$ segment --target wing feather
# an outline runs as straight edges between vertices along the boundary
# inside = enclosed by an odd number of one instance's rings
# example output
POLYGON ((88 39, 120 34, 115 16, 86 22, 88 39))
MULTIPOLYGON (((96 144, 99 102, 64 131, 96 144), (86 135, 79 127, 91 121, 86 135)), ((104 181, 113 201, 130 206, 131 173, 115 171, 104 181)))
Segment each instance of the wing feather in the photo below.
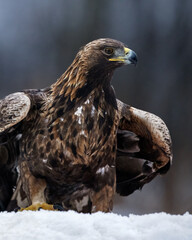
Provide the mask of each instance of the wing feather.
POLYGON ((31 106, 31 102, 29 98, 25 93, 21 92, 17 92, 9 95, 0 101, 0 133, 11 127, 15 125, 24 119, 27 115, 29 111, 31 106))
POLYGON ((160 118, 155 115, 132 107, 125 104, 118 100, 117 99, 118 109, 120 117, 119 127, 117 135, 117 155, 116 159, 117 179, 117 192, 125 196, 130 194, 136 190, 142 188, 144 184, 150 182, 156 175, 165 173, 169 168, 172 159, 171 138, 168 130, 164 122, 160 118))

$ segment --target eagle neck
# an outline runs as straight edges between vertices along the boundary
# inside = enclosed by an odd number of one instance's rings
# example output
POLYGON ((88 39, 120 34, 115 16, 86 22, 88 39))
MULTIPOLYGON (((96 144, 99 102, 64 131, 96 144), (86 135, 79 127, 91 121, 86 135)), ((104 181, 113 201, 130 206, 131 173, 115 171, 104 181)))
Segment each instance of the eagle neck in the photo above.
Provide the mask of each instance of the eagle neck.
POLYGON ((76 59, 61 77, 57 81, 57 82, 52 85, 50 89, 53 101, 53 105, 60 105, 64 110, 66 112, 72 109, 77 105, 79 105, 88 98, 90 94, 94 94, 98 96, 100 94, 97 92, 103 90, 105 94, 105 98, 106 102, 113 106, 116 110, 117 108, 116 97, 113 89, 110 84, 113 73, 113 70, 108 70, 103 67, 105 66, 95 66, 89 69, 88 69, 86 64, 82 63, 80 60, 76 59))

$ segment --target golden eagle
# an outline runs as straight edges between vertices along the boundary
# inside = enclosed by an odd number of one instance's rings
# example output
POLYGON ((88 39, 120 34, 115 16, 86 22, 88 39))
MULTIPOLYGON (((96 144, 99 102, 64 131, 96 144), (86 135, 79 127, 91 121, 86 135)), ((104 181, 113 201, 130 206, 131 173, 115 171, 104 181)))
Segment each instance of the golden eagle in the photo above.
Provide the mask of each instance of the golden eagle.
POLYGON ((126 64, 136 64, 137 60, 136 54, 122 43, 116 40, 104 38, 92 41, 80 49, 73 62, 61 77, 50 87, 40 90, 26 90, 9 95, 0 101, 0 209, 10 211, 17 207, 28 209, 53 209, 61 207, 65 210, 71 209, 81 212, 111 211, 113 206, 113 199, 115 192, 125 196, 130 194, 152 180, 156 175, 164 173, 169 169, 172 156, 171 147, 171 141, 168 129, 162 120, 154 115, 129 106, 117 100, 111 83, 111 79, 115 69, 126 64))

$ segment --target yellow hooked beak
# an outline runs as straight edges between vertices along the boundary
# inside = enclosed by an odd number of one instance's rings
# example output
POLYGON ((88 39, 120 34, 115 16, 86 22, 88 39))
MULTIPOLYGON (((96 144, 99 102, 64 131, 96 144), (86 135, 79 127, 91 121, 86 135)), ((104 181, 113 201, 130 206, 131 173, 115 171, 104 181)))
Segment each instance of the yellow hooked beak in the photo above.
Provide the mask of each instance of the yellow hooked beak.
POLYGON ((123 55, 121 52, 120 55, 117 51, 117 54, 114 55, 114 57, 109 59, 109 61, 112 61, 121 62, 125 64, 135 64, 136 66, 137 60, 137 56, 135 52, 130 49, 126 47, 124 47, 124 51, 123 55))

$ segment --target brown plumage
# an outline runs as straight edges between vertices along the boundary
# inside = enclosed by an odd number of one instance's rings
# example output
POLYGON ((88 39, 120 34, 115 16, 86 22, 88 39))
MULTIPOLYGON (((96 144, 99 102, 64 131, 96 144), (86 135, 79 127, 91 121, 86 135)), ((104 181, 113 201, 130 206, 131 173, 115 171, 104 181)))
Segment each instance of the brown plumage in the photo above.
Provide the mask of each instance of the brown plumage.
POLYGON ((129 63, 135 64, 137 60, 136 54, 122 43, 111 39, 98 39, 81 48, 70 67, 51 87, 41 90, 27 90, 12 94, 0 101, 0 173, 0 210, 12 210, 16 207, 27 207, 31 205, 28 209, 36 209, 40 207, 53 210, 54 205, 61 205, 65 210, 72 209, 79 212, 112 211, 113 197, 116 191, 122 195, 127 195, 140 188, 146 183, 150 181, 158 174, 168 170, 172 156, 170 135, 163 121, 157 117, 149 113, 141 111, 124 104, 116 99, 114 91, 110 83, 113 72, 116 68, 129 63))

